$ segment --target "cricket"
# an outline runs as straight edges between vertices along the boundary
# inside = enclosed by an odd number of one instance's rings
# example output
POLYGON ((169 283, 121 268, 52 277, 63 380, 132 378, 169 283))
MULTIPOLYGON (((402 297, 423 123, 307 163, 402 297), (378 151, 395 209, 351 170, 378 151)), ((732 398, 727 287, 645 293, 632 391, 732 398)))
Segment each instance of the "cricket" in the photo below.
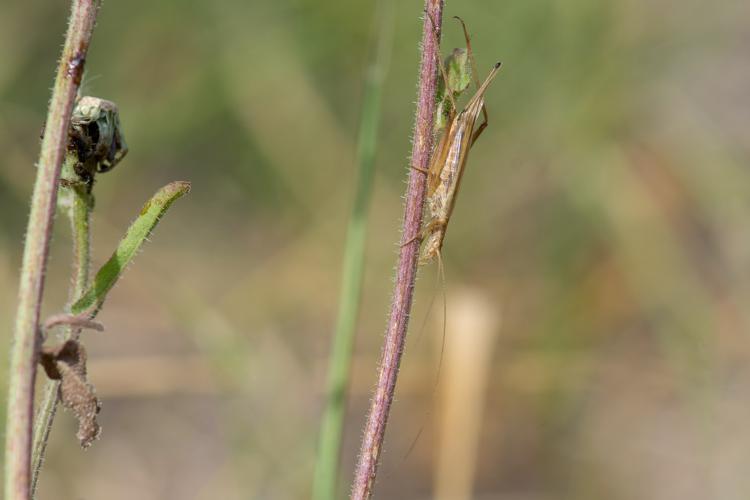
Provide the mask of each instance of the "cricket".
MULTIPOLYGON (((420 265, 426 264, 437 258, 441 268, 442 260, 441 252, 447 228, 453 211, 461 180, 467 164, 469 151, 488 124, 488 115, 484 102, 484 97, 487 89, 499 71, 501 63, 496 63, 484 82, 480 84, 475 64, 468 31, 463 19, 454 16, 461 23, 466 43, 466 50, 456 49, 447 59, 445 64, 438 58, 438 65, 440 69, 444 90, 439 97, 435 131, 440 138, 435 147, 427 170, 417 169, 427 175, 427 188, 426 207, 428 212, 426 220, 420 233, 416 238, 424 243, 419 258, 420 265), (460 113, 455 101, 466 88, 470 79, 474 81, 477 90, 460 113), (482 123, 476 126, 480 112, 483 116, 482 123)), ((436 24, 428 15, 435 43, 439 46, 436 24)))
MULTIPOLYGON (((464 22, 459 16, 453 16, 461 23, 466 44, 466 49, 456 48, 443 62, 438 50, 437 62, 442 79, 441 86, 438 90, 435 122, 433 133, 439 140, 434 148, 428 170, 412 167, 427 175, 427 194, 425 202, 428 213, 419 234, 404 244, 418 240, 424 243, 420 253, 419 265, 427 264, 436 259, 438 263, 438 276, 443 285, 443 333, 435 385, 439 379, 444 351, 447 320, 447 302, 445 292, 445 276, 441 252, 447 227, 455 205, 456 198, 471 148, 488 124, 488 114, 483 100, 486 90, 499 71, 501 63, 496 63, 483 83, 479 83, 468 31, 464 22), (477 89, 464 108, 459 113, 456 101, 473 80, 477 89), (480 113, 484 116, 482 122, 477 128, 476 123, 480 113)), ((429 15, 425 13, 430 21, 435 44, 439 47, 436 24, 429 15)), ((407 451, 406 456, 410 454, 421 436, 422 426, 407 451)), ((426 323, 426 317, 419 334, 419 339, 426 323)), ((432 300, 427 311, 432 309, 432 300)))

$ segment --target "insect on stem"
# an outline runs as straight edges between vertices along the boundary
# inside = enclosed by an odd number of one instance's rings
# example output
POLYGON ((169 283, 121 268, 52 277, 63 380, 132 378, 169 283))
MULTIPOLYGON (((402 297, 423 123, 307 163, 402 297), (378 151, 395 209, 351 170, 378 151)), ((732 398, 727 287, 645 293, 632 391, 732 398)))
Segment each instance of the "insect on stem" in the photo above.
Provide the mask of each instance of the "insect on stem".
MULTIPOLYGON (((426 240, 421 252, 419 262, 421 266, 437 259, 438 277, 443 298, 443 329, 439 360, 434 389, 437 388, 445 348, 447 317, 447 301, 445 289, 445 270, 441 251, 447 227, 455 205, 455 201, 471 147, 487 126, 488 116, 484 102, 485 92, 499 71, 501 63, 496 63, 483 83, 479 83, 467 28, 462 19, 455 17, 461 23, 466 41, 466 50, 457 49, 442 63, 438 50, 436 57, 445 88, 444 94, 438 103, 436 124, 443 117, 444 125, 435 131, 441 135, 432 155, 427 173, 428 179, 426 203, 428 214, 419 233, 404 244, 426 240), (472 79, 478 89, 459 113, 455 100, 467 87, 472 79), (475 128, 480 111, 483 115, 483 122, 475 128)), ((433 41, 439 47, 437 29, 434 20, 427 14, 431 24, 433 41)), ((412 451, 422 432, 421 428, 408 450, 407 455, 412 451)))
MULTIPOLYGON (((480 86, 467 28, 462 19, 456 17, 462 26, 466 42, 466 49, 470 71, 478 90, 459 113, 453 94, 464 90, 451 88, 451 79, 444 65, 439 61, 440 70, 446 89, 445 95, 450 101, 451 105, 446 126, 433 152, 428 172, 428 189, 426 201, 428 216, 417 239, 426 240, 420 256, 420 264, 425 264, 440 256, 446 230, 455 205, 455 201, 466 165, 470 149, 487 126, 488 116, 484 102, 485 92, 501 67, 501 63, 497 63, 480 86), (483 115, 484 121, 476 128, 476 124, 480 111, 483 115)), ((428 16, 433 28, 432 34, 437 44, 437 31, 434 21, 428 16)), ((460 68, 459 73, 466 68, 460 68)))

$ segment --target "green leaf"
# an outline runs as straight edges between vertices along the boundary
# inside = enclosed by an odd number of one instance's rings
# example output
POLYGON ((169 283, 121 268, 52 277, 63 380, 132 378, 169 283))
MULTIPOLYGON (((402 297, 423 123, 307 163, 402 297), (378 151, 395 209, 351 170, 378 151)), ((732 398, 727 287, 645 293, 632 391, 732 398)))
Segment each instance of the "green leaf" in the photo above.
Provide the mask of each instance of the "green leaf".
MULTIPOLYGON (((451 90, 455 100, 467 89, 472 79, 471 68, 467 50, 463 48, 455 48, 449 56, 445 58, 444 65, 448 82, 448 86, 451 90)), ((437 109, 434 130, 437 135, 441 134, 446 127, 453 111, 451 101, 447 94, 446 84, 441 78, 437 96, 437 109)))
POLYGON ((100 309, 108 293, 116 283, 124 271, 140 250, 163 215, 172 203, 190 190, 190 182, 178 181, 169 184, 160 189, 143 207, 137 219, 133 222, 116 250, 110 258, 98 271, 91 285, 84 294, 71 308, 71 313, 77 315, 87 315, 91 317, 100 309))
POLYGON ((460 95, 469 85, 471 81, 471 68, 467 50, 463 48, 455 48, 451 54, 445 59, 445 64, 450 87, 456 96, 460 95))

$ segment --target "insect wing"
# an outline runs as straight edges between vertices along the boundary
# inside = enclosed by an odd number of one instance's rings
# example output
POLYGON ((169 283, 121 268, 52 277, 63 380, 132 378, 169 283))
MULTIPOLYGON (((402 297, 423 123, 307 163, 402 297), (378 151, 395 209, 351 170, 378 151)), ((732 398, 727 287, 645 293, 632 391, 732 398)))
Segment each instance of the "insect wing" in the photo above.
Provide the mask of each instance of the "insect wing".
POLYGON ((433 153, 428 172, 428 196, 433 195, 439 186, 442 172, 446 165, 447 158, 456 132, 456 116, 453 114, 446 129, 442 135, 433 153))

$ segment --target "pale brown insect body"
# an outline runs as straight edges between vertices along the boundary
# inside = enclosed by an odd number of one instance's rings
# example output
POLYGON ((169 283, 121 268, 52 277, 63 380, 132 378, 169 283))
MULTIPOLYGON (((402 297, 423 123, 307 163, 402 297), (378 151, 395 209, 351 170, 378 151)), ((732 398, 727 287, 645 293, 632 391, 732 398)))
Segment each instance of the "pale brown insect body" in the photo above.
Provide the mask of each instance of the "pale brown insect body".
POLYGON ((454 209, 455 201, 471 147, 486 126, 486 119, 475 132, 476 121, 484 106, 484 93, 502 65, 498 62, 463 110, 457 114, 453 111, 453 116, 433 152, 428 173, 428 190, 426 202, 429 217, 423 228, 423 234, 426 239, 420 255, 420 263, 424 265, 440 255, 448 223, 454 209))

